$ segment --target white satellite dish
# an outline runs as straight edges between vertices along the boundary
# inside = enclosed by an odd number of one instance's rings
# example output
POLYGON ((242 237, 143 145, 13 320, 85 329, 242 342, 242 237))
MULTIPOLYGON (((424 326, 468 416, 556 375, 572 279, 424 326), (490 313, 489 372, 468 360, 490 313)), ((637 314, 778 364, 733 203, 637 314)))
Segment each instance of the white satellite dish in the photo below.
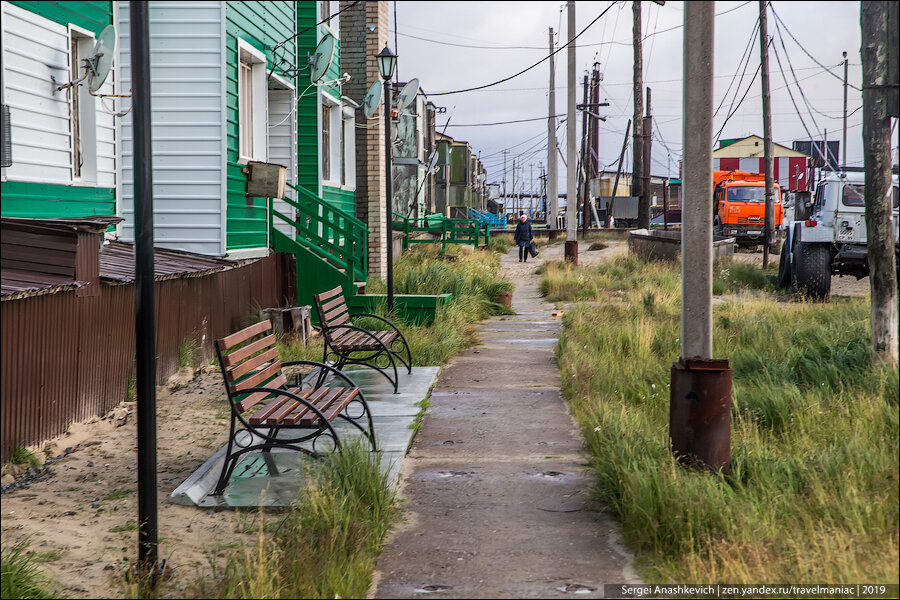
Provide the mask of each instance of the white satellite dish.
POLYGON ((326 34, 316 47, 313 53, 309 58, 310 70, 310 78, 313 83, 317 83, 324 77, 332 63, 336 46, 334 37, 330 34, 326 34))
POLYGON ((377 110, 381 102, 382 96, 382 83, 376 80, 370 87, 363 101, 363 111, 366 118, 371 119, 377 110))
POLYGON ((414 100, 419 90, 419 81, 417 78, 413 78, 402 88, 397 98, 397 110, 400 111, 409 106, 414 100))
POLYGON ((96 94, 105 82, 110 72, 115 54, 117 39, 116 31, 114 25, 108 25, 101 32, 94 47, 90 61, 90 66, 91 74, 89 82, 89 90, 91 94, 96 94))

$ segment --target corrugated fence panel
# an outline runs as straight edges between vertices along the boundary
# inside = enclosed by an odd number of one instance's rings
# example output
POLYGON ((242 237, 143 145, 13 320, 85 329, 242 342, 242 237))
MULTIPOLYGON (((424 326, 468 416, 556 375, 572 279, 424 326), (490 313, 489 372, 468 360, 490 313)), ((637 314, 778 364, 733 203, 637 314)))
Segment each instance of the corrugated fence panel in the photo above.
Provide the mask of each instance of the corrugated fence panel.
MULTIPOLYGON (((78 298, 72 290, 1 302, 2 374, 0 406, 2 444, 0 460, 5 461, 15 446, 33 444, 63 433, 69 424, 106 413, 125 399, 129 380, 132 376, 135 350, 134 327, 134 285, 102 285, 100 296, 78 298)), ((281 293, 278 257, 274 255, 232 269, 203 276, 157 281, 157 384, 162 385, 177 368, 179 349, 188 337, 196 340, 207 360, 214 356, 212 341, 234 331, 260 308, 277 306, 281 293)))

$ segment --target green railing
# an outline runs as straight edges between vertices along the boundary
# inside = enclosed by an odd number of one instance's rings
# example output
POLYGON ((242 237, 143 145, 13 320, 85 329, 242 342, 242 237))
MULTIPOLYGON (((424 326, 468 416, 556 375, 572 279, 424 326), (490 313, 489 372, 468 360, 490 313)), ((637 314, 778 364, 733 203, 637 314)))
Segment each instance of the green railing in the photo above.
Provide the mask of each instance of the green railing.
POLYGON ((368 229, 362 221, 325 201, 304 187, 288 184, 289 187, 297 192, 297 199, 281 198, 296 210, 296 218, 292 219, 273 208, 270 199, 270 228, 275 229, 276 218, 290 226, 294 233, 292 239, 323 259, 344 270, 354 281, 365 282, 367 274, 367 249, 368 229))
POLYGON ((410 218, 399 213, 393 212, 394 226, 403 232, 403 248, 408 249, 411 244, 426 243, 441 244, 441 251, 445 252, 447 244, 470 244, 477 248, 482 244, 486 246, 490 240, 490 226, 475 219, 451 219, 437 213, 428 214, 424 217, 410 218), (412 237, 421 233, 425 233, 427 237, 412 237))

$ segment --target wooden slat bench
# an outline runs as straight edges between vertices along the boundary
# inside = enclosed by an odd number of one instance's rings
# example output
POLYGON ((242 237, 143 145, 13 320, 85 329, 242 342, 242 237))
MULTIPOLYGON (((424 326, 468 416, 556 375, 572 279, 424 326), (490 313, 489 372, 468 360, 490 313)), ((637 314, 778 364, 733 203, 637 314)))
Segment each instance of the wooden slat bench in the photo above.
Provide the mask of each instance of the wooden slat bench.
POLYGON ((411 354, 409 346, 401 332, 394 324, 380 316, 369 313, 356 313, 351 315, 344 298, 342 288, 339 286, 333 289, 313 296, 322 329, 324 344, 323 362, 327 362, 331 355, 334 359, 335 368, 340 369, 349 364, 356 364, 373 368, 385 376, 394 385, 394 393, 398 392, 398 362, 407 368, 408 373, 411 373, 411 354), (391 329, 382 331, 370 331, 353 325, 350 317, 364 317, 377 320, 386 324, 391 329), (378 364, 378 360, 384 360, 383 366, 378 364), (392 378, 388 369, 393 370, 392 378))
POLYGON ((231 422, 225 462, 214 493, 218 494, 224 490, 235 467, 243 455, 255 451, 267 453, 276 448, 287 449, 317 456, 316 441, 322 436, 328 437, 336 450, 341 448, 341 439, 332 424, 338 417, 348 421, 364 434, 375 452, 376 448, 371 413, 361 390, 338 368, 311 361, 279 361, 271 321, 265 320, 214 342, 231 410, 231 422), (312 372, 302 382, 291 384, 281 368, 299 365, 312 367, 312 372), (353 402, 361 405, 360 416, 351 417, 347 409, 353 402), (299 445, 311 440, 310 449, 299 445))

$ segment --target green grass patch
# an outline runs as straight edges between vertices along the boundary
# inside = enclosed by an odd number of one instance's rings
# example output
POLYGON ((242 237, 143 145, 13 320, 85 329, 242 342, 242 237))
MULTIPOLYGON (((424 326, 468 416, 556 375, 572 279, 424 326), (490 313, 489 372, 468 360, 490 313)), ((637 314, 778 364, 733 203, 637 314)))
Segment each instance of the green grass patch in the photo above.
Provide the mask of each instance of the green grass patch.
POLYGON ((109 501, 121 499, 126 497, 137 491, 134 487, 125 489, 116 490, 106 495, 103 499, 105 501, 109 501))
POLYGON ((597 251, 605 249, 609 247, 609 245, 606 241, 598 240, 591 243, 588 248, 588 251, 597 251))
POLYGON ((40 599, 61 597, 50 579, 34 565, 39 560, 36 554, 27 552, 28 545, 27 541, 12 545, 4 546, 0 552, 0 597, 7 599, 40 599))
MULTIPOLYGON (((499 253, 483 251, 462 252, 455 260, 440 256, 439 248, 419 246, 404 253, 394 268, 394 294, 412 294, 433 295, 450 293, 454 296, 448 305, 438 307, 434 321, 427 324, 410 324, 389 313, 384 305, 376 307, 374 312, 396 323, 409 343, 414 366, 444 365, 453 355, 477 342, 474 325, 491 316, 510 312, 497 301, 499 293, 512 290, 513 284, 500 276, 499 253)), ((279 341, 279 350, 283 360, 321 360, 323 353, 322 339, 317 338, 307 345, 295 340, 285 338, 279 341)), ((375 330, 384 329, 384 324, 377 321, 360 318, 353 321, 358 326, 375 330)), ((387 291, 382 280, 371 280, 367 287, 372 294, 383 294, 387 291)))
POLYGON ((15 465, 40 469, 43 463, 42 459, 34 453, 22 446, 16 446, 13 450, 10 456, 9 462, 15 465))
MULTIPOLYGON (((585 435, 597 481, 596 494, 619 519, 646 581, 689 583, 772 583, 788 581, 898 581, 898 421, 898 371, 873 366, 870 359, 869 306, 865 299, 834 299, 830 303, 780 302, 770 297, 741 296, 714 308, 714 355, 729 359, 733 374, 731 474, 704 474, 678 466, 668 449, 669 369, 680 353, 680 283, 677 263, 646 263, 624 257, 587 271, 550 264, 543 280, 548 294, 561 299, 581 298, 579 289, 589 287, 589 298, 609 301, 575 305, 566 315, 557 352, 566 396, 585 435), (575 285, 565 279, 582 275, 585 281, 575 285)), ((757 274, 740 267, 729 278, 738 285, 765 289, 770 273, 757 274)))
POLYGON ((192 337, 183 338, 178 348, 178 356, 177 365, 179 369, 187 366, 195 369, 201 365, 201 350, 200 345, 196 339, 192 337))
POLYGON ((512 241, 510 237, 506 235, 493 235, 490 239, 488 246, 489 251, 497 252, 501 254, 506 254, 509 250, 512 244, 512 241))
POLYGON ((386 473, 381 472, 376 455, 370 454, 367 448, 357 443, 310 465, 307 479, 309 483, 290 510, 274 517, 263 512, 259 513, 256 543, 236 551, 229 558, 218 590, 201 590, 214 597, 241 598, 364 598, 370 585, 375 561, 389 527, 397 515, 393 490, 386 473))
POLYGON ((107 531, 115 533, 131 531, 137 531, 137 521, 129 519, 126 523, 112 527, 107 531))
POLYGON ((748 290, 758 290, 785 295, 789 292, 778 287, 777 282, 778 263, 776 259, 771 263, 768 269, 764 270, 751 264, 735 260, 717 263, 714 268, 714 275, 713 288, 714 294, 719 295, 727 293, 735 293, 748 290))

